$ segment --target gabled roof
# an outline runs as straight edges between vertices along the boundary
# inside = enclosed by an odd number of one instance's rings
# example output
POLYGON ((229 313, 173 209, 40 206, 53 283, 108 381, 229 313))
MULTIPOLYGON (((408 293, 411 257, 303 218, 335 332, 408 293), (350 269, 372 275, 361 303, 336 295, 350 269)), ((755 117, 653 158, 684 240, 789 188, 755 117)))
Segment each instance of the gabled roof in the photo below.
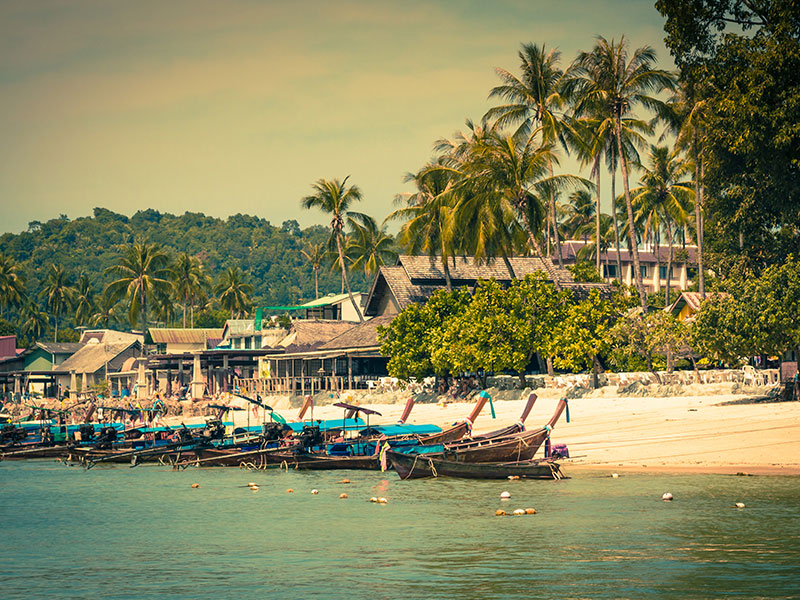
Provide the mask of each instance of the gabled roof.
MULTIPOLYGON (((381 268, 374 281, 365 305, 365 315, 376 315, 378 311, 378 296, 387 293, 392 295, 399 311, 414 302, 425 303, 434 292, 447 287, 444 271, 438 259, 432 261, 429 257, 401 255, 396 266, 381 268)), ((478 264, 473 257, 459 257, 449 262, 449 270, 452 284, 454 288, 466 286, 472 288, 480 280, 494 279, 502 283, 507 283, 516 278, 520 279, 530 274, 540 271, 546 274, 549 281, 556 279, 561 286, 583 295, 591 289, 599 289, 609 294, 611 288, 606 284, 576 283, 568 270, 556 267, 550 259, 542 259, 531 257, 515 257, 508 259, 513 273, 510 272, 504 261, 498 259, 489 264, 478 264)))
MULTIPOLYGON (((682 292, 674 302, 669 307, 665 308, 665 311, 675 314, 679 313, 684 306, 688 305, 689 309, 694 313, 699 311, 702 303, 704 300, 699 292, 682 292)), ((705 300, 716 298, 721 298, 729 295, 724 292, 707 292, 705 300)))
MULTIPOLYGON (((330 294, 304 304, 300 305, 303 308, 311 308, 324 306, 337 305, 349 300, 349 295, 346 293, 342 294, 330 294)), ((354 297, 359 295, 361 292, 353 292, 354 297)))
POLYGON ((196 344, 205 348, 208 339, 221 339, 223 330, 218 328, 208 329, 197 328, 195 329, 171 328, 150 328, 149 330, 154 343, 159 344, 196 344))
POLYGON ((44 342, 36 342, 37 347, 51 354, 73 354, 81 348, 84 345, 80 343, 66 343, 44 342))
MULTIPOLYGON (((663 244, 658 247, 658 254, 655 248, 647 247, 639 247, 639 258, 642 263, 659 263, 666 265, 669 258, 669 245, 663 244)), ((588 243, 593 245, 593 241, 586 243, 582 240, 566 240, 561 243, 563 259, 571 263, 576 261, 578 252, 588 243)), ((687 244, 685 248, 688 264, 697 265, 697 246, 687 244)), ((605 252, 601 252, 601 261, 615 262, 617 255, 616 248, 611 247, 605 252)), ((632 254, 628 249, 620 248, 620 260, 625 263, 632 263, 632 254)), ((677 260, 678 252, 684 250, 683 246, 673 245, 673 263, 679 265, 684 263, 677 260)))
POLYGON ((252 335, 255 333, 255 319, 230 319, 227 320, 223 329, 221 337, 225 339, 235 336, 252 335))
POLYGON ((387 326, 393 321, 393 315, 383 315, 385 316, 375 317, 364 322, 354 325, 347 331, 341 334, 319 347, 319 350, 347 349, 360 348, 372 348, 380 346, 377 336, 377 328, 380 326, 387 326))
POLYGON ((74 371, 78 373, 95 373, 106 366, 106 364, 114 360, 127 350, 133 348, 140 350, 142 345, 137 341, 107 344, 95 342, 91 342, 86 344, 66 360, 60 365, 56 366, 53 370, 57 372, 67 372, 74 371))
POLYGON ((301 352, 314 350, 355 326, 353 322, 334 320, 295 320, 292 324, 288 335, 278 344, 288 352, 301 352))

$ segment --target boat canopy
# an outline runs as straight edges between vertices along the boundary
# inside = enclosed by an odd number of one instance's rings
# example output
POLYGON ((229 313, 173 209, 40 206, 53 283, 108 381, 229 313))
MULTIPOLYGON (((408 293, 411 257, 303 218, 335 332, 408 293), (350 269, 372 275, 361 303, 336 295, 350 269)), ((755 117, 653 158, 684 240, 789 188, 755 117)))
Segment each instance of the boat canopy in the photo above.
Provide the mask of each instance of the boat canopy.
POLYGON ((341 419, 317 420, 308 420, 300 422, 291 422, 285 424, 294 432, 302 431, 304 426, 319 426, 320 430, 340 429, 351 430, 361 429, 366 425, 364 421, 359 418, 341 419))
POLYGON ((348 410, 353 410, 362 413, 366 415, 377 415, 381 416, 381 414, 377 411, 354 405, 342 402, 338 402, 333 404, 333 406, 341 408, 348 410))
POLYGON ((383 435, 388 437, 406 435, 427 435, 439 433, 443 430, 436 425, 428 424, 413 425, 411 424, 388 424, 386 425, 373 425, 359 432, 360 435, 364 436, 383 435))

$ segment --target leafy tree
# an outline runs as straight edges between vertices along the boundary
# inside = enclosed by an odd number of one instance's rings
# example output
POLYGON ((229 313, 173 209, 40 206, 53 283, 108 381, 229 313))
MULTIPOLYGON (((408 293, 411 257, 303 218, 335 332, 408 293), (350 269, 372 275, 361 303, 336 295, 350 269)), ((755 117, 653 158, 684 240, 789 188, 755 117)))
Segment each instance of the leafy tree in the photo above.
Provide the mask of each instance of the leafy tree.
POLYGON ((419 379, 434 373, 438 375, 446 375, 447 371, 436 368, 430 359, 435 347, 434 339, 441 328, 446 326, 450 319, 464 311, 470 302, 470 293, 465 290, 447 291, 438 289, 423 306, 413 302, 397 315, 388 326, 379 326, 378 331, 378 338, 381 342, 381 354, 390 357, 387 368, 392 376, 405 380, 414 377, 419 379))
POLYGON ((366 276, 370 278, 374 277, 382 266, 395 263, 397 255, 393 248, 393 238, 387 233, 385 224, 379 227, 373 218, 364 214, 351 212, 347 219, 350 229, 346 246, 346 252, 352 259, 351 268, 356 269, 363 269, 366 276))
POLYGON ((586 261, 579 260, 573 265, 569 265, 566 267, 572 274, 576 282, 583 283, 602 283, 602 279, 599 273, 592 264, 586 261))
POLYGON ((301 199, 301 204, 304 209, 318 208, 324 213, 331 215, 330 225, 332 234, 336 244, 343 281, 352 304, 362 323, 364 319, 360 307, 356 304, 348 278, 342 236, 342 232, 344 225, 344 220, 352 204, 362 198, 361 190, 355 185, 347 186, 348 175, 341 183, 338 179, 327 180, 319 178, 313 186, 314 193, 301 199))
POLYGON ((134 327, 141 317, 145 337, 148 331, 148 300, 158 293, 168 293, 171 289, 168 255, 155 244, 136 242, 122 248, 122 256, 119 256, 117 264, 106 269, 106 273, 116 278, 106 286, 104 293, 111 299, 118 300, 124 297, 129 303, 129 320, 134 327))
POLYGON ((44 335, 49 327, 49 322, 48 315, 40 309, 38 305, 33 302, 28 302, 22 312, 21 331, 33 341, 41 339, 44 335))
POLYGON ((237 267, 230 267, 221 274, 214 291, 218 295, 220 304, 222 308, 230 312, 230 319, 238 318, 247 313, 252 304, 250 296, 253 290, 253 286, 243 280, 243 272, 237 267))
POLYGON ((208 276, 204 271, 202 263, 195 257, 183 252, 177 256, 170 269, 170 276, 175 294, 180 300, 183 310, 183 327, 186 328, 186 319, 187 307, 190 308, 190 325, 194 328, 194 309, 197 304, 205 300, 206 296, 205 292, 210 286, 210 281, 208 276))
POLYGON ((593 387, 597 387, 597 376, 600 366, 599 357, 609 352, 610 342, 609 331, 613 325, 618 313, 617 308, 612 301, 603 298, 598 290, 591 290, 586 299, 569 306, 565 318, 555 333, 554 348, 554 364, 560 368, 578 370, 585 368, 591 369, 593 387))
POLYGON ((0 252, 0 316, 2 316, 4 309, 22 304, 25 299, 25 290, 23 281, 19 271, 19 266, 9 257, 0 252))
POLYGON ((59 316, 64 312, 73 306, 75 295, 75 289, 71 284, 70 279, 62 266, 58 265, 52 264, 47 276, 44 286, 40 295, 45 299, 45 305, 54 317, 54 341, 58 343, 58 336, 59 316))
POLYGON ((76 323, 82 325, 89 322, 94 311, 95 305, 95 293, 92 285, 87 275, 84 272, 77 281, 74 305, 76 323))
POLYGON ((308 244, 301 252, 311 266, 314 275, 315 293, 315 299, 319 299, 319 281, 318 279, 321 266, 325 258, 325 248, 323 244, 308 244))

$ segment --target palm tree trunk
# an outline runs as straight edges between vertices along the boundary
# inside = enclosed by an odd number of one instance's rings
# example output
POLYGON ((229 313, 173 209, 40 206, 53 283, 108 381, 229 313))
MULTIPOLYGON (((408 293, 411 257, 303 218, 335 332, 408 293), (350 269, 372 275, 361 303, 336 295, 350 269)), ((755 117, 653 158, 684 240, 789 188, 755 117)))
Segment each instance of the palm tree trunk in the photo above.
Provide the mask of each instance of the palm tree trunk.
POLYGON ((668 264, 667 268, 666 281, 665 302, 665 306, 670 306, 671 273, 673 260, 673 241, 672 228, 669 220, 667 223, 667 231, 669 247, 668 264))
POLYGON ((502 258, 512 280, 517 279, 513 268, 508 257, 506 252, 504 250, 502 253, 502 258))
POLYGON ((54 313, 54 319, 55 323, 54 332, 54 343, 58 343, 58 313, 57 309, 54 313))
POLYGON ((633 261, 634 273, 636 285, 640 298, 641 307, 646 314, 647 311, 647 302, 641 275, 638 248, 635 238, 633 210, 629 187, 627 166, 623 151, 621 139, 621 120, 617 116, 616 121, 616 138, 622 171, 629 227, 629 240, 631 245, 630 249, 633 261))
POLYGON ((597 194, 596 199, 595 235, 596 249, 596 268, 599 275, 600 272, 600 262, 601 262, 599 249, 600 243, 600 227, 601 207, 600 203, 601 199, 600 192, 601 188, 600 181, 600 155, 599 153, 595 160, 595 164, 594 166, 596 174, 596 190, 597 194))
POLYGON ((620 250, 620 236, 616 210, 615 178, 616 172, 616 158, 612 159, 611 182, 611 195, 612 199, 611 204, 611 213, 615 236, 615 242, 617 269, 617 279, 622 282, 622 264, 620 250))
POLYGON ((452 292, 452 282, 449 268, 448 263, 448 259, 445 257, 443 257, 442 264, 445 277, 446 287, 448 292, 452 292))
POLYGON ((186 326, 186 316, 187 310, 188 298, 184 297, 183 310, 183 327, 185 330, 186 326))
POLYGON ((318 277, 318 268, 315 267, 313 270, 314 270, 315 287, 315 299, 319 299, 318 277))
MULTIPOLYGON (((550 207, 552 218, 553 236, 559 268, 564 268, 559 235, 558 230, 558 226, 556 210, 555 192, 551 190, 550 197, 550 207)), ((551 180, 554 177, 551 159, 548 163, 549 173, 551 180)))
POLYGON ((351 303, 355 310, 360 322, 364 322, 364 319, 360 308, 356 303, 350 287, 349 281, 347 277, 344 255, 339 232, 333 232, 336 237, 337 248, 339 255, 341 266, 343 283, 346 288, 351 303))
POLYGON ((697 256, 699 291, 703 299, 705 299, 705 287, 703 265, 703 231, 702 212, 703 196, 702 179, 704 174, 702 160, 698 154, 697 143, 697 133, 693 133, 693 150, 695 161, 695 216, 696 226, 697 256))

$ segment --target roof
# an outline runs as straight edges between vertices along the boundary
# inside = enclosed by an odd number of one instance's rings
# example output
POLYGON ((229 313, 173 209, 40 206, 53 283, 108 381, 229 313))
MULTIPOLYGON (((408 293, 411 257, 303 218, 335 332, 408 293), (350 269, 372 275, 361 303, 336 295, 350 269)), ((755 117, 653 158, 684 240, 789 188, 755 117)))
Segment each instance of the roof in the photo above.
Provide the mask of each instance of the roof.
POLYGON ((299 352, 315 350, 355 326, 352 322, 336 320, 299 320, 293 321, 288 335, 280 342, 279 346, 284 347, 287 352, 299 352))
MULTIPOLYGON (((669 248, 667 244, 659 245, 657 254, 655 247, 645 247, 639 248, 639 261, 645 263, 667 263, 669 258, 669 248)), ((571 263, 576 261, 578 252, 587 244, 582 240, 566 240, 561 243, 563 259, 571 263)), ((685 249, 688 259, 688 264, 697 265, 697 247, 693 245, 686 245, 685 249)), ((613 247, 601 253, 601 260, 616 261, 617 251, 613 247)), ((627 249, 621 247, 619 255, 622 262, 629 263, 633 261, 631 252, 627 249)), ((685 246, 673 245, 673 263, 679 265, 683 263, 677 259, 679 251, 683 250, 685 246)))
MULTIPOLYGON (((446 288, 446 279, 440 261, 426 256, 416 256, 400 255, 397 266, 381 267, 375 279, 365 306, 365 314, 374 315, 378 313, 378 302, 375 298, 384 292, 384 284, 395 300, 400 311, 412 302, 425 303, 435 291, 446 288)), ((584 294, 594 288, 609 293, 611 288, 606 284, 576 283, 568 270, 556 267, 550 259, 542 259, 531 257, 513 257, 508 260, 513 274, 502 260, 496 260, 491 263, 480 264, 472 257, 459 257, 448 262, 452 287, 474 287, 479 280, 493 279, 505 283, 540 271, 545 272, 549 281, 556 280, 564 287, 584 294)))
POLYGON ((124 343, 130 343, 134 341, 143 342, 144 338, 143 334, 139 333, 122 332, 109 329, 99 329, 95 330, 85 330, 81 336, 80 343, 85 343, 91 340, 96 340, 99 342, 109 344, 124 343))
POLYGON ((175 328, 151 328, 149 329, 153 342, 157 344, 163 343, 168 344, 195 344, 205 348, 208 339, 221 339, 223 330, 218 328, 210 329, 205 329, 197 328, 193 329, 175 328))
MULTIPOLYGON (((670 306, 665 308, 665 311, 675 314, 679 312, 683 307, 684 305, 688 305, 689 309, 693 312, 698 312, 704 299, 699 292, 682 292, 674 302, 670 306)), ((724 292, 707 292, 705 300, 716 298, 721 298, 729 295, 724 292)))
MULTIPOLYGON (((339 304, 349 300, 349 295, 345 293, 343 294, 330 294, 319 298, 301 305, 302 308, 309 308, 339 304)), ((360 292, 353 292, 353 297, 360 295, 360 292)))
POLYGON ((84 345, 80 343, 66 343, 44 342, 36 342, 36 346, 51 354, 73 354, 84 345))
POLYGON ((232 336, 253 335, 255 332, 255 319, 228 319, 222 331, 221 337, 228 338, 232 336))
POLYGON ((364 348, 380 346, 380 343, 377 338, 377 328, 380 326, 387 326, 392 322, 394 315, 382 315, 354 325, 351 324, 351 328, 319 347, 319 350, 350 349, 355 348, 364 348))
POLYGON ((52 371, 61 372, 94 373, 105 367, 107 363, 111 361, 127 350, 133 347, 139 348, 141 347, 138 341, 127 342, 107 344, 99 343, 87 343, 60 365, 56 366, 52 371))

